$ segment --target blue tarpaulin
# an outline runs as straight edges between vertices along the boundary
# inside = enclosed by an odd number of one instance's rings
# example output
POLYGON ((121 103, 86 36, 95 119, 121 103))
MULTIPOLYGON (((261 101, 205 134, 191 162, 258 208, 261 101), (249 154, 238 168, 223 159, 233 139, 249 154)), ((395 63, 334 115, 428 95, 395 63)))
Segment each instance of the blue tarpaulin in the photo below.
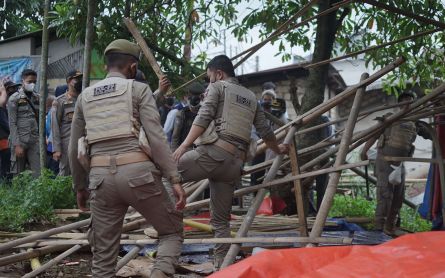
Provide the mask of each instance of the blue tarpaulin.
POLYGON ((24 57, 26 58, 20 58, 5 60, 0 60, 0 78, 7 78, 17 83, 20 83, 21 79, 21 74, 24 69, 31 68, 32 66, 32 59, 28 57, 24 57))

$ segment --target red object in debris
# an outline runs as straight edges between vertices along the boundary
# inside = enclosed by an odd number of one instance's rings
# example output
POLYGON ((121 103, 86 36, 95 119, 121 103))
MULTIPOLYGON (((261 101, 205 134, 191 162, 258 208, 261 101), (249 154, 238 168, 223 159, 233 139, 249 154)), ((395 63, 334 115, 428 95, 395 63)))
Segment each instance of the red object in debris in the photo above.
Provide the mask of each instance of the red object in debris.
POLYGON ((425 233, 409 234, 377 246, 342 246, 284 249, 280 250, 270 250, 259 253, 210 276, 214 278, 228 277, 232 278, 299 277, 312 278, 351 277, 376 277, 397 277, 412 278, 435 277, 445 277, 445 232, 423 232, 425 233))
POLYGON ((272 196, 271 198, 272 202, 272 206, 273 214, 278 214, 282 212, 287 206, 284 200, 279 197, 275 196, 272 196))
POLYGON ((256 214, 259 215, 265 215, 269 216, 273 215, 272 203, 272 199, 268 196, 266 197, 265 197, 258 210, 256 214))

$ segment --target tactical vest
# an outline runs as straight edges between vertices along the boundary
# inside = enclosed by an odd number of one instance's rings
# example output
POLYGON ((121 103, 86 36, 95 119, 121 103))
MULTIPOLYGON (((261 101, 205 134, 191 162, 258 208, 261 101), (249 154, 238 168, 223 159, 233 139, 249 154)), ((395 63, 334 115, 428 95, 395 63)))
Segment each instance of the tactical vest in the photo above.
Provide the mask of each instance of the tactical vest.
POLYGON ((415 123, 411 122, 398 122, 393 125, 385 130, 383 138, 384 140, 383 146, 386 146, 397 149, 402 150, 411 151, 412 145, 415 140, 417 135, 415 123))
POLYGON ((240 139, 248 144, 250 141, 252 125, 254 120, 257 106, 256 98, 253 92, 239 85, 223 81, 222 81, 224 93, 224 102, 223 111, 221 117, 215 120, 216 130, 218 134, 230 136, 240 139))
POLYGON ((132 90, 133 80, 129 80, 116 77, 110 77, 84 90, 80 96, 82 101, 83 111, 86 124, 87 137, 89 144, 111 139, 131 137, 136 137, 133 124, 135 121, 133 117, 132 94, 132 90))

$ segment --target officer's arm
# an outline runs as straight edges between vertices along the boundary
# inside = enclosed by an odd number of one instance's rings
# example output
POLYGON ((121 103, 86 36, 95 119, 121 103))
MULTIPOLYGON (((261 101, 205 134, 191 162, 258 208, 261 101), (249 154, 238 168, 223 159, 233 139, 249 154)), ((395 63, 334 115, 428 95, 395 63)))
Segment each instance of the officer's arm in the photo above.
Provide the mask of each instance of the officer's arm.
POLYGON ((76 191, 84 189, 87 187, 87 180, 88 174, 80 163, 77 158, 78 152, 78 139, 85 135, 85 122, 82 109, 81 101, 81 97, 79 97, 76 106, 71 126, 71 133, 69 146, 68 153, 69 159, 73 180, 73 187, 76 191))
POLYGON ((61 144, 61 138, 60 125, 61 127, 60 118, 58 116, 60 112, 60 106, 58 101, 54 100, 52 105, 51 114, 50 112, 51 120, 51 129, 53 149, 54 152, 60 152, 62 151, 61 144))
POLYGON ((17 125, 17 112, 18 108, 17 103, 18 100, 16 96, 11 96, 8 101, 7 109, 8 111, 8 115, 10 130, 10 138, 12 146, 23 145, 20 141, 17 125))
POLYGON ((276 138, 276 137, 271 127, 268 123, 266 119, 266 116, 260 104, 258 102, 254 120, 254 125, 259 135, 264 141, 267 147, 274 151, 276 153, 280 153, 280 152, 276 138))
POLYGON ((169 145, 168 145, 166 136, 161 126, 159 113, 154 99, 148 86, 146 86, 138 97, 140 98, 139 105, 140 120, 147 134, 147 137, 151 147, 152 153, 152 158, 155 164, 159 166, 164 177, 168 178, 172 184, 176 184, 180 182, 180 178, 176 164, 173 159, 169 145))
POLYGON ((171 142, 171 147, 172 151, 175 151, 179 146, 181 142, 179 142, 182 128, 183 128, 184 110, 180 111, 179 110, 176 114, 173 130, 171 142))

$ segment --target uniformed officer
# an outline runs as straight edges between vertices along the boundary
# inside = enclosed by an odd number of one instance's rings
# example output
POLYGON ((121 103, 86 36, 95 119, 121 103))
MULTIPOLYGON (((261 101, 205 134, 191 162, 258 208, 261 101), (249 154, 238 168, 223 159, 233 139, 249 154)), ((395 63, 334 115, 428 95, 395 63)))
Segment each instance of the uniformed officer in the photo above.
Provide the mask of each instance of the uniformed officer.
POLYGON ((176 117, 173 128, 172 138, 171 145, 171 149, 174 151, 180 146, 187 136, 198 113, 205 89, 201 84, 197 83, 192 83, 187 89, 190 95, 188 98, 189 105, 176 113, 176 117))
POLYGON ((25 69, 22 73, 22 88, 10 97, 7 105, 10 130, 11 162, 11 174, 18 174, 25 170, 27 162, 35 178, 40 174, 39 147, 38 117, 39 113, 39 96, 34 90, 37 80, 37 73, 31 69, 25 69))
POLYGON ((83 74, 77 70, 72 70, 67 74, 66 79, 68 89, 66 92, 55 99, 52 104, 51 115, 51 126, 53 159, 59 162, 59 176, 67 176, 71 174, 68 158, 68 148, 71 132, 71 124, 77 99, 82 90, 82 78, 83 74))
MULTIPOLYGON (((377 180, 376 189, 377 205, 375 215, 375 228, 391 235, 395 235, 395 227, 398 215, 402 206, 405 190, 405 173, 402 173, 402 180, 400 184, 391 184, 389 181, 389 176, 394 169, 392 166, 399 166, 401 162, 391 162, 384 158, 385 156, 402 157, 412 157, 415 148, 413 144, 417 135, 417 129, 415 122, 404 121, 402 122, 396 122, 384 130, 383 134, 370 139, 365 145, 361 152, 361 156, 362 160, 367 160, 367 152, 372 145, 378 140, 377 147, 377 155, 376 159, 375 172, 377 180)), ((401 94, 398 99, 399 102, 408 102, 416 99, 416 93, 409 91, 401 94)), ((409 109, 409 103, 401 108, 402 109, 409 109)))
MULTIPOLYGON (((211 222, 216 237, 230 237, 230 215, 235 182, 239 180, 247 151, 249 146, 252 123, 268 147, 278 153, 285 153, 289 150, 287 145, 278 145, 274 134, 267 122, 263 111, 257 101, 254 93, 240 85, 235 77, 233 64, 227 56, 221 55, 212 59, 207 66, 207 75, 210 81, 203 103, 187 137, 175 152, 174 157, 179 163, 178 168, 184 181, 209 179, 210 193, 211 222), (211 122, 215 123, 216 134, 207 138, 200 137, 200 145, 194 150, 185 152, 201 135, 210 133, 211 122)), ((215 269, 219 268, 229 247, 229 244, 216 244, 215 249, 214 263, 215 269)))
POLYGON ((126 211, 130 205, 143 215, 157 230, 159 237, 159 244, 156 261, 150 277, 166 277, 173 274, 181 249, 183 238, 182 215, 180 211, 185 205, 185 194, 180 183, 180 178, 160 123, 155 101, 148 85, 133 80, 136 74, 140 51, 137 45, 126 40, 119 39, 110 43, 105 51, 105 60, 108 73, 105 79, 84 90, 78 99, 72 123, 69 156, 73 177, 74 187, 77 191, 78 207, 85 209, 86 200, 90 193, 90 206, 92 213, 92 222, 88 237, 93 253, 92 277, 113 277, 119 248, 121 229, 126 211), (77 159, 78 149, 77 141, 85 134, 89 145, 90 166, 89 175, 89 193, 85 185, 85 179, 88 174, 77 159), (150 158, 139 146, 138 135, 140 125, 143 126, 152 149, 150 158), (177 199, 176 206, 170 200, 161 182, 161 176, 168 178, 173 187, 173 191, 177 199))

